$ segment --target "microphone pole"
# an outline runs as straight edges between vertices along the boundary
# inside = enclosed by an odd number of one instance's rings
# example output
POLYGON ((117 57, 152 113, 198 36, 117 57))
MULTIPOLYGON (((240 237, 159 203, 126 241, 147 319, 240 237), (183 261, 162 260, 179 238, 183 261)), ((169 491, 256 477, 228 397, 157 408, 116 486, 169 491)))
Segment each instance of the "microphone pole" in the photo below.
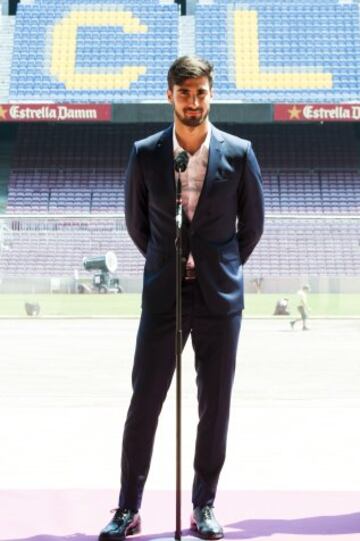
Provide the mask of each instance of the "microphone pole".
POLYGON ((176 237, 175 241, 176 251, 176 331, 175 342, 176 364, 176 517, 175 540, 181 541, 181 366, 182 344, 182 213, 183 209, 182 204, 182 191, 180 173, 186 170, 189 159, 188 155, 184 150, 175 158, 176 184, 176 214, 175 218, 176 224, 176 237))

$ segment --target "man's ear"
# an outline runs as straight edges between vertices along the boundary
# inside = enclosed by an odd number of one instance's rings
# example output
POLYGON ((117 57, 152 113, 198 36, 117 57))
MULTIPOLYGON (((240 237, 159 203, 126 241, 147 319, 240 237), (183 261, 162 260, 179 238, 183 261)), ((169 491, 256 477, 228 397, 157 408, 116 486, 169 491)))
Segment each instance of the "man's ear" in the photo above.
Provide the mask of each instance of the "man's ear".
POLYGON ((173 93, 169 88, 167 91, 167 98, 169 103, 172 104, 173 102, 173 93))

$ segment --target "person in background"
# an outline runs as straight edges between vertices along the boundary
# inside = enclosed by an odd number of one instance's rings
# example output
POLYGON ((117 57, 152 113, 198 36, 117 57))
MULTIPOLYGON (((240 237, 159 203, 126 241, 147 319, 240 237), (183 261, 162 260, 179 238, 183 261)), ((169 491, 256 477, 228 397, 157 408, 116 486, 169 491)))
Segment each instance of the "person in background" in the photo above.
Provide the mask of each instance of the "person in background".
POLYGON ((290 313, 288 310, 288 298, 282 297, 277 301, 273 315, 290 315, 290 313))
POLYGON ((297 307, 298 312, 299 312, 301 317, 290 321, 290 326, 294 329, 297 322, 302 322, 302 330, 305 331, 309 330, 307 323, 309 310, 308 299, 308 294, 310 291, 310 285, 303 285, 301 289, 297 293, 299 300, 299 304, 297 307))

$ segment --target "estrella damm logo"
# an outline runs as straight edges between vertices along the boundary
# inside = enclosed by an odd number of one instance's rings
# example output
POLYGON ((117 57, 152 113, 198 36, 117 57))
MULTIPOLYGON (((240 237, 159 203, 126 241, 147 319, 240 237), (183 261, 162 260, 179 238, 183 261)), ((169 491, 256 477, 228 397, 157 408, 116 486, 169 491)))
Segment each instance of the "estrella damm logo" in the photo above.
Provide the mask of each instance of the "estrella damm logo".
POLYGON ((178 12, 176 4, 162 5, 158 0, 149 0, 148 5, 118 0, 82 0, 59 2, 38 0, 34 5, 19 5, 17 19, 10 96, 24 98, 28 95, 61 98, 81 99, 85 97, 126 98, 136 90, 143 100, 148 91, 164 96, 166 88, 166 77, 168 66, 177 55, 178 41, 178 12))

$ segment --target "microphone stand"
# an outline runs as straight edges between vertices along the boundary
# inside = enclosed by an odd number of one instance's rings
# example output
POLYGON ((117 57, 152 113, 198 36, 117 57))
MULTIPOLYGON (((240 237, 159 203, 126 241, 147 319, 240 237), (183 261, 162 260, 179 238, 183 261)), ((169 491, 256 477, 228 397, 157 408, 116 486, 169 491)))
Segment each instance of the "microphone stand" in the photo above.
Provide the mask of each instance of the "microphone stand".
POLYGON ((175 218, 176 224, 176 236, 175 240, 176 252, 176 321, 175 344, 176 366, 176 519, 175 540, 181 541, 181 359, 183 342, 182 337, 182 214, 183 210, 182 199, 182 190, 180 173, 185 171, 188 165, 189 157, 186 151, 182 151, 175 159, 176 187, 176 214, 175 218))
POLYGON ((176 250, 176 334, 175 341, 176 363, 176 519, 175 540, 181 541, 181 381, 182 330, 182 197, 181 188, 180 171, 177 171, 176 188, 176 238, 175 242, 176 250))
MULTIPOLYGON (((181 380, 181 360, 183 340, 182 339, 182 210, 183 212, 180 173, 186 170, 188 159, 184 151, 180 156, 179 161, 175 160, 176 202, 176 212, 175 216, 176 226, 175 246, 176 250, 176 315, 175 344, 176 366, 176 510, 176 524, 174 536, 176 541, 181 541, 181 380)), ((173 541, 172 537, 163 539, 158 538, 151 541, 173 541)), ((190 541, 195 538, 189 538, 190 541)))

